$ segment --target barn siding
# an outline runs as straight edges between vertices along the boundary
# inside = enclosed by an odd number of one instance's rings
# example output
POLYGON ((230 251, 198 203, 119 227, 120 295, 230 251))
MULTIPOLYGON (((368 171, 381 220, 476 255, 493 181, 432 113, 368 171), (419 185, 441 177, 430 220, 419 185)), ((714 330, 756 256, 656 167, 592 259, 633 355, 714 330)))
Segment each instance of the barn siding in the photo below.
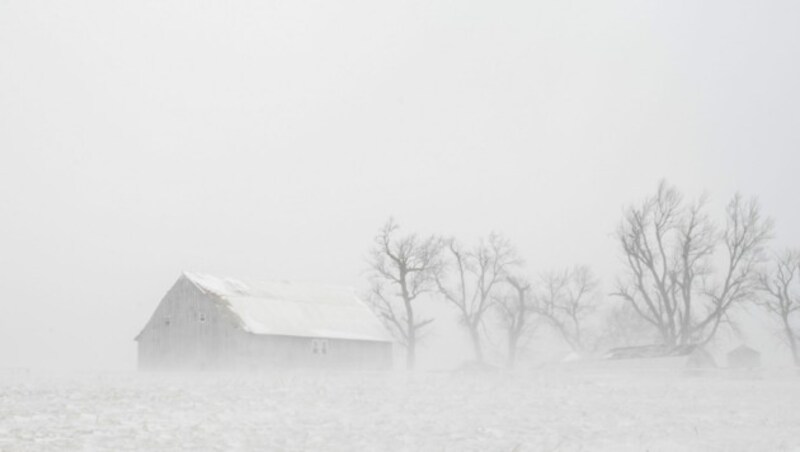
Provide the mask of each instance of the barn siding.
POLYGON ((139 368, 144 369, 167 368, 209 368, 217 366, 229 358, 234 350, 237 334, 237 320, 228 312, 220 307, 186 278, 180 278, 163 299, 138 339, 139 345, 139 368), (204 322, 199 319, 202 314, 206 317, 204 322))
POLYGON ((181 277, 167 293, 144 329, 137 339, 138 343, 139 369, 147 370, 191 369, 195 370, 234 369, 261 370, 273 368, 344 368, 387 369, 392 367, 392 344, 388 342, 335 339, 328 338, 328 353, 315 355, 312 351, 312 340, 320 338, 262 335, 251 334, 241 329, 238 318, 198 288, 188 279, 181 277), (205 320, 201 322, 201 315, 205 315, 205 320))
POLYGON ((285 336, 257 335, 246 333, 243 339, 243 349, 247 351, 242 358, 242 367, 257 369, 266 369, 275 367, 332 368, 389 369, 392 365, 392 343, 385 342, 285 336), (327 340, 327 353, 313 354, 312 341, 322 339, 327 340))

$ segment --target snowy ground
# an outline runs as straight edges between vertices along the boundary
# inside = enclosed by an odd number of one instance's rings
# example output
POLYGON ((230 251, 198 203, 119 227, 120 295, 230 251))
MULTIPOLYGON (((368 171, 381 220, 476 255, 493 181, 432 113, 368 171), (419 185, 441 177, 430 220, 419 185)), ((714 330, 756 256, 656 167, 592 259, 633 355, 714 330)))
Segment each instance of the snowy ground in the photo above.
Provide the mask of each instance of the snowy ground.
POLYGON ((800 451, 800 378, 795 375, 748 377, 719 374, 697 377, 584 371, 516 374, 378 373, 340 373, 324 375, 306 373, 170 375, 126 373, 45 374, 0 371, 0 451, 138 450, 145 451, 197 450, 314 451, 712 451, 800 451))

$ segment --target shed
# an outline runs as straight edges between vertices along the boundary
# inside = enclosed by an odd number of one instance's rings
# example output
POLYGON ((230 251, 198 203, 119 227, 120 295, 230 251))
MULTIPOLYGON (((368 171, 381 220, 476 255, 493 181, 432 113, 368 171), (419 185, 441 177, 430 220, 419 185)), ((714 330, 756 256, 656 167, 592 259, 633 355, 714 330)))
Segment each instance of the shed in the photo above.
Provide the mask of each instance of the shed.
POLYGON ((143 329, 136 338, 138 349, 138 368, 144 370, 175 369, 187 370, 218 369, 339 368, 386 369, 392 367, 392 340, 386 329, 366 305, 348 288, 279 282, 247 282, 235 279, 184 272, 163 298, 143 329))
POLYGON ((761 354, 756 350, 743 344, 727 353, 727 359, 728 367, 734 369, 753 369, 761 366, 761 354))

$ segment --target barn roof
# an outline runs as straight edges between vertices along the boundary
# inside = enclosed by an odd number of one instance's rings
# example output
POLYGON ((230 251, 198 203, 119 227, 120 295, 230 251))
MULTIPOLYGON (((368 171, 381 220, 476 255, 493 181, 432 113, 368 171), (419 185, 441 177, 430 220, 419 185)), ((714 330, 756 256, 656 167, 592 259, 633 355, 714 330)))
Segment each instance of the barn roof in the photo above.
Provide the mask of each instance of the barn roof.
POLYGON ((392 341, 388 332, 371 311, 355 294, 352 288, 280 282, 243 281, 229 278, 221 278, 203 274, 184 272, 182 276, 238 317, 244 330, 254 334, 333 338, 378 341, 392 341))

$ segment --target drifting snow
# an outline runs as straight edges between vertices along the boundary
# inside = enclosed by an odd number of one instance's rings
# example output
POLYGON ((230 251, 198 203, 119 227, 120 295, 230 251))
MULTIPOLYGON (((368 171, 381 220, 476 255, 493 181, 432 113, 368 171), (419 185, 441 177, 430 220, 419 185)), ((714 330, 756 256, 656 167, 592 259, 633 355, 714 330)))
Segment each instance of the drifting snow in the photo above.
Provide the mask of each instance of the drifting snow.
POLYGON ((125 450, 170 451, 174 450, 343 451, 687 451, 800 451, 800 381, 795 377, 760 379, 721 377, 676 377, 589 373, 497 374, 452 374, 340 373, 323 375, 310 373, 168 375, 146 374, 84 374, 56 376, 0 373, 0 451, 125 450))

